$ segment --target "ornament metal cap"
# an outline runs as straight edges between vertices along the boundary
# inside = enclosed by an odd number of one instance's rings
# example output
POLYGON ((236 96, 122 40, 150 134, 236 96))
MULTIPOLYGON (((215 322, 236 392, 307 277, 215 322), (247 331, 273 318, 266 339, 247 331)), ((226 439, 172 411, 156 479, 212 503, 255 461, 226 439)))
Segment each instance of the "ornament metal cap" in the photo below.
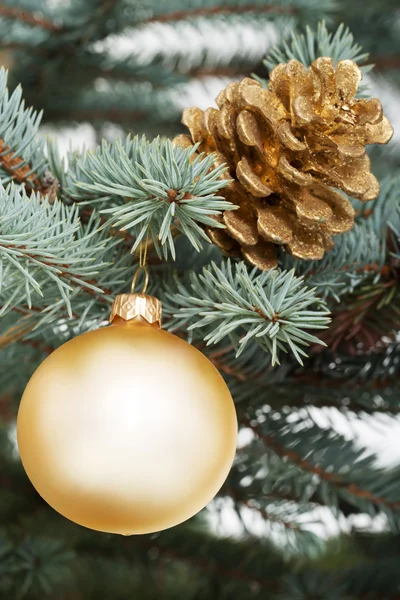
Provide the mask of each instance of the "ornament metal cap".
POLYGON ((160 300, 155 297, 141 293, 127 293, 116 296, 113 303, 110 316, 110 323, 112 323, 116 316, 126 321, 130 321, 138 317, 144 318, 149 324, 157 324, 161 327, 162 304, 160 300))

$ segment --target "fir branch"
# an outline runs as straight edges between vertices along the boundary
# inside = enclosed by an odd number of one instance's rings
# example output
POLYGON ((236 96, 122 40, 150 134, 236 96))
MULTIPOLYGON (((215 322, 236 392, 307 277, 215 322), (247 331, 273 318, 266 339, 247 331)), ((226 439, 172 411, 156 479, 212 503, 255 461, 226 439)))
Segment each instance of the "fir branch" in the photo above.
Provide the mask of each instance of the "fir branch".
MULTIPOLYGON (((91 265, 93 271, 83 276, 69 279, 67 272, 64 276, 71 285, 72 290, 67 292, 67 299, 72 307, 70 312, 64 298, 59 293, 57 283, 53 278, 43 282, 43 297, 38 294, 34 297, 35 305, 30 307, 26 304, 16 304, 12 305, 13 312, 32 318, 35 324, 32 333, 27 335, 26 339, 31 339, 41 335, 46 339, 46 344, 51 345, 55 348, 75 335, 77 331, 82 332, 98 328, 104 325, 108 320, 113 300, 116 294, 126 289, 127 285, 132 279, 133 274, 137 267, 137 260, 133 259, 123 243, 119 240, 109 236, 110 230, 104 227, 99 230, 92 228, 96 220, 92 218, 91 222, 81 228, 78 232, 77 237, 82 237, 87 243, 89 247, 97 247, 95 263, 91 265)), ((69 267, 66 260, 63 266, 69 267)))
MULTIPOLYGON (((359 286, 348 297, 344 308, 341 304, 333 310, 331 327, 328 332, 321 333, 320 337, 330 348, 333 352, 337 352, 341 347, 348 355, 366 354, 374 349, 379 341, 384 337, 394 340, 400 327, 400 311, 398 307, 400 295, 399 282, 390 275, 378 283, 374 279, 359 286)), ((319 352, 319 348, 315 348, 315 352, 319 352)))
POLYGON ((316 32, 307 26, 304 34, 297 34, 292 31, 290 43, 284 40, 281 44, 273 47, 269 52, 264 60, 264 64, 270 72, 279 64, 288 62, 290 60, 295 59, 301 62, 308 68, 316 58, 326 56, 331 57, 336 65, 340 60, 348 59, 352 60, 361 66, 361 70, 366 73, 372 69, 374 65, 367 65, 363 64, 368 60, 369 54, 364 52, 361 46, 355 42, 352 34, 349 29, 345 27, 343 23, 340 25, 334 34, 329 32, 324 21, 318 24, 316 32))
POLYGON ((88 152, 78 164, 76 178, 71 184, 69 193, 75 198, 91 196, 95 201, 112 199, 113 207, 101 209, 101 213, 109 215, 109 223, 123 230, 131 230, 135 238, 132 253, 147 235, 151 238, 158 255, 167 258, 169 253, 175 258, 173 227, 187 236, 194 248, 199 251, 201 247, 201 240, 210 241, 201 225, 224 227, 212 218, 221 211, 236 208, 215 193, 231 181, 224 176, 227 168, 223 165, 211 170, 215 156, 195 156, 196 148, 182 149, 168 140, 157 138, 150 143, 143 137, 132 138, 128 137, 124 143, 119 141, 113 144, 103 143, 94 153, 88 152))
POLYGON ((243 22, 248 18, 253 16, 259 19, 267 18, 296 19, 296 21, 315 22, 317 18, 329 17, 337 8, 335 0, 281 0, 277 1, 253 0, 185 0, 173 1, 168 4, 168 9, 153 0, 150 0, 147 6, 150 14, 139 19, 141 23, 174 23, 195 20, 230 19, 239 16, 243 22))
POLYGON ((72 564, 76 556, 73 551, 65 548, 65 543, 59 540, 43 539, 27 539, 21 541, 17 546, 13 548, 13 559, 12 563, 13 571, 17 573, 17 578, 19 581, 19 591, 18 595, 20 598, 31 595, 36 596, 40 596, 49 594, 55 586, 67 582, 70 578, 72 574, 72 564))
POLYGON ((30 108, 25 110, 21 87, 17 87, 10 96, 7 87, 7 72, 1 67, 0 75, 0 182, 4 184, 12 180, 25 184, 30 188, 40 186, 39 178, 45 167, 45 161, 43 143, 36 138, 42 114, 37 113, 30 108), (1 169, 6 175, 1 176, 1 169))
POLYGON ((70 149, 66 152, 65 156, 61 155, 58 145, 55 140, 50 137, 46 138, 46 149, 47 159, 50 170, 58 180, 60 186, 58 196, 65 204, 72 204, 75 199, 68 194, 68 187, 70 183, 77 175, 78 163, 81 158, 81 154, 77 151, 70 149))
POLYGON ((73 77, 87 81, 94 81, 100 77, 122 82, 142 82, 151 83, 153 89, 165 88, 179 84, 187 81, 187 77, 175 71, 170 66, 162 65, 158 60, 154 65, 146 64, 131 52, 124 57, 113 57, 104 52, 94 51, 82 51, 79 56, 77 61, 76 57, 70 60, 65 60, 65 78, 73 77))
POLYGON ((242 382, 248 381, 250 378, 245 371, 246 370, 241 369, 235 365, 233 365, 228 361, 223 361, 224 355, 229 353, 233 350, 235 350, 234 346, 228 346, 230 347, 218 350, 214 352, 208 353, 208 358, 220 372, 227 376, 232 377, 242 382))
POLYGON ((28 345, 34 349, 35 350, 37 350, 45 356, 50 354, 54 351, 55 347, 52 345, 46 344, 36 339, 24 339, 19 342, 23 344, 28 345))
POLYGON ((348 389, 346 380, 329 380, 329 388, 325 387, 327 382, 321 377, 300 378, 296 379, 291 384, 301 386, 301 391, 298 396, 292 397, 289 385, 281 389, 274 389, 275 397, 271 405, 277 409, 284 404, 294 408, 300 408, 310 405, 317 407, 333 407, 339 409, 344 414, 348 413, 378 415, 400 415, 400 404, 398 398, 400 393, 400 389, 398 385, 387 386, 382 388, 370 386, 363 387, 359 384, 358 388, 348 389), (342 393, 346 386, 346 394, 342 393))
POLYGON ((227 485, 223 487, 223 492, 226 492, 228 496, 234 500, 235 504, 244 506, 259 513, 265 521, 270 521, 279 524, 284 528, 293 531, 302 532, 300 525, 292 521, 289 521, 282 517, 269 511, 265 508, 256 504, 252 498, 242 498, 236 489, 231 486, 227 485))
MULTIPOLYGON (((284 40, 270 50, 264 60, 264 64, 270 73, 279 63, 285 63, 293 59, 298 60, 308 69, 316 58, 328 56, 332 58, 335 65, 341 60, 350 59, 357 63, 364 74, 371 72, 373 64, 365 64, 369 56, 359 44, 355 43, 352 33, 342 23, 333 35, 329 32, 324 20, 318 23, 316 32, 307 25, 305 33, 299 34, 292 32, 290 41, 284 40)), ((362 97, 370 95, 368 85, 363 84, 359 86, 357 94, 362 97)), ((267 82, 262 78, 256 77, 266 88, 267 82)))
POLYGON ((204 17, 227 16, 238 14, 240 15, 249 14, 257 14, 274 13, 290 15, 291 14, 296 14, 298 9, 295 6, 272 3, 270 4, 256 4, 231 6, 212 6, 157 14, 147 18, 140 22, 144 24, 157 22, 162 23, 185 20, 204 17))
POLYGON ((0 163, 3 169, 7 171, 11 174, 13 180, 19 183, 28 182, 32 184, 37 184, 36 178, 36 174, 32 172, 30 166, 26 164, 22 158, 15 155, 10 147, 4 143, 4 141, 0 139, 0 163))
MULTIPOLYGON (((367 510, 368 503, 372 503, 376 508, 384 510, 393 523, 400 524, 400 502, 389 499, 375 490, 379 487, 386 489, 395 478, 395 474, 389 473, 371 468, 375 458, 370 456, 360 459, 364 452, 362 448, 355 453, 355 460, 351 463, 344 460, 345 446, 347 445, 349 453, 354 453, 352 442, 343 442, 341 436, 328 431, 324 434, 330 439, 331 444, 326 444, 327 440, 321 437, 322 432, 313 433, 311 428, 307 431, 308 437, 301 435, 301 430, 296 431, 296 442, 294 443, 289 429, 278 418, 269 433, 264 433, 256 421, 246 418, 244 422, 270 450, 282 458, 294 464, 311 475, 315 475, 332 487, 337 489, 348 501, 352 501, 355 506, 360 506, 362 510, 367 510), (309 450, 305 453, 295 450, 295 446, 304 450, 309 444, 309 440, 314 440, 313 450, 316 456, 317 434, 320 439, 319 448, 322 441, 324 442, 324 453, 330 456, 329 463, 332 468, 333 450, 333 441, 335 437, 342 444, 342 450, 337 456, 341 457, 341 464, 352 464, 352 470, 350 480, 348 475, 340 475, 329 469, 325 468, 321 459, 319 464, 312 460, 313 455, 309 450), (367 482, 365 487, 357 483, 357 479, 363 479, 367 482), (357 458, 359 464, 356 468, 357 458)), ((394 496, 394 491, 392 487, 390 496, 394 496)))
MULTIPOLYGON (((28 40, 23 42, 21 41, 4 41, 1 46, 2 50, 13 50, 30 53, 34 53, 46 58, 48 54, 46 49, 32 44, 28 40)), ((2 29, 0 23, 0 35, 2 29)))
POLYGON ((2 332, 0 336, 0 350, 4 349, 11 344, 14 344, 20 340, 33 330, 36 323, 32 320, 31 315, 24 315, 24 317, 7 329, 2 332))
POLYGON ((77 206, 69 208, 57 201, 53 204, 42 202, 39 195, 33 194, 28 198, 23 188, 12 185, 7 188, 0 189, 0 248, 1 290, 2 306, 0 314, 3 314, 17 304, 21 305, 25 300, 30 311, 32 307, 32 292, 43 295, 43 291, 52 281, 67 308, 68 314, 73 316, 69 297, 76 287, 84 287, 98 297, 104 292, 89 281, 91 277, 103 264, 94 262, 106 244, 105 235, 95 235, 98 230, 97 222, 93 218, 85 230, 80 229, 77 206))
POLYGON ((186 553, 180 552, 151 541, 151 544, 144 542, 148 547, 156 547, 159 551, 161 555, 168 558, 185 564, 196 570, 199 570, 215 576, 215 575, 224 579, 242 582, 249 586, 256 585, 262 589, 270 589, 274 587, 273 583, 269 580, 257 578, 248 574, 236 566, 232 568, 228 568, 220 567, 217 562, 210 561, 210 558, 200 558, 197 556, 191 556, 186 553))
POLYGON ((227 346, 214 351, 202 344, 196 343, 196 347, 206 354, 209 359, 224 376, 229 386, 239 412, 250 406, 257 407, 268 405, 276 411, 285 406, 287 410, 309 406, 322 407, 336 407, 345 414, 351 412, 358 414, 366 413, 371 414, 378 413, 392 415, 398 414, 400 410, 399 391, 400 380, 398 343, 394 343, 367 356, 362 353, 355 356, 345 356, 340 352, 340 359, 333 356, 331 352, 323 352, 306 361, 305 368, 300 368, 289 360, 285 360, 279 370, 266 368, 262 356, 251 351, 243 353, 240 358, 235 360, 233 347, 227 346))
MULTIPOLYGON (((134 544, 131 540, 122 540, 117 549, 105 541, 97 545, 96 551, 99 555, 110 556, 121 555, 129 558, 130 562, 136 563, 138 550, 144 550, 147 555, 149 549, 156 548, 162 558, 186 565, 195 571, 202 573, 213 579, 217 578, 222 580, 244 583, 246 593, 245 597, 248 598, 249 587, 254 586, 264 589, 272 590, 278 587, 276 577, 285 569, 285 565, 276 549, 266 541, 261 542, 255 538, 240 540, 227 540, 220 536, 214 537, 191 526, 182 525, 154 536, 137 536, 134 544), (229 552, 224 551, 224 546, 229 541, 229 552), (259 561, 263 566, 263 570, 259 572, 259 561)), ((76 549, 81 556, 93 548, 83 539, 78 541, 76 549)))
POLYGON ((59 32, 62 29, 57 25, 49 20, 38 16, 33 13, 29 13, 26 9, 22 9, 11 5, 0 4, 0 17, 12 19, 37 27, 44 29, 53 33, 59 32))
POLYGON ((237 350, 237 357, 241 354, 250 340, 254 340, 271 356, 272 364, 279 363, 278 352, 291 350, 298 362, 302 364, 301 356, 307 356, 302 347, 314 343, 319 343, 319 339, 306 330, 325 328, 329 322, 328 311, 324 303, 313 294, 315 290, 306 288, 302 278, 294 277, 294 271, 281 273, 275 270, 260 273, 256 268, 249 272, 244 262, 233 264, 229 259, 219 267, 214 263, 204 268, 202 274, 192 273, 187 284, 176 279, 174 284, 167 288, 165 312, 172 317, 167 327, 174 330, 206 328, 205 340, 207 345, 219 342, 228 336, 237 350))
MULTIPOLYGON (((246 17, 246 27, 243 27, 243 18, 238 14, 230 18, 186 20, 168 24, 155 23, 136 28, 131 32, 136 42, 125 56, 125 61, 133 61, 146 66, 146 73, 152 68, 164 71, 170 78, 172 70, 176 78, 178 72, 187 82, 187 86, 180 86, 179 95, 185 94, 185 87, 191 95, 194 85, 208 93, 215 94, 215 89, 208 91, 207 86, 213 86, 214 78, 200 83, 199 78, 213 77, 227 77, 231 80, 239 74, 247 74, 254 64, 259 64, 273 43, 279 40, 280 22, 272 24, 270 20, 261 19, 256 15, 246 17), (252 32, 251 44, 247 35, 250 27, 252 32)), ((109 47, 112 54, 112 40, 109 47)))
MULTIPOLYGON (((104 107, 97 107, 89 106, 90 102, 83 102, 84 106, 78 108, 62 106, 52 107, 53 112, 51 120, 57 122, 58 120, 65 121, 65 112, 68 112, 68 120, 82 122, 88 121, 97 123, 107 121, 115 123, 126 123, 131 122, 140 123, 140 121, 148 117, 148 113, 144 110, 137 110, 127 107, 116 107, 114 101, 111 103, 115 106, 112 106, 108 97, 108 101, 104 107)), ((99 96, 100 104, 102 99, 99 96)), ((106 100, 105 94, 103 99, 106 100)))
POLYGON ((381 71, 392 70, 396 70, 400 68, 400 56, 372 56, 371 61, 374 65, 374 69, 381 71))

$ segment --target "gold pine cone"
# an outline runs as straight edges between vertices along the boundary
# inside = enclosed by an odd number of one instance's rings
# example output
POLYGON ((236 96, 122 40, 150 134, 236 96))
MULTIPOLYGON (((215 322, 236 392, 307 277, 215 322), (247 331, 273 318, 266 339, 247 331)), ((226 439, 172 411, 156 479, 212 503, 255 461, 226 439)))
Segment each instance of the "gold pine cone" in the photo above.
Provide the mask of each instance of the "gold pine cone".
POLYGON ((208 108, 205 112, 194 106, 184 111, 183 121, 192 136, 179 136, 173 141, 186 147, 199 143, 199 152, 216 153, 216 164, 227 163, 232 183, 220 193, 240 209, 226 212, 218 218, 226 225, 226 229, 207 228, 208 236, 227 254, 233 256, 243 255, 250 263, 264 270, 277 266, 277 245, 282 246, 294 256, 304 259, 321 259, 326 251, 333 247, 332 235, 344 233, 353 227, 355 211, 347 197, 331 188, 337 188, 364 202, 376 198, 379 192, 379 184, 370 170, 370 161, 365 149, 366 144, 384 144, 390 140, 394 130, 383 113, 380 101, 376 99, 359 99, 355 97, 362 74, 356 63, 350 60, 339 61, 335 69, 332 58, 322 57, 314 61, 308 70, 296 59, 277 66, 271 73, 267 90, 259 82, 248 78, 228 85, 217 97, 218 108, 208 108))

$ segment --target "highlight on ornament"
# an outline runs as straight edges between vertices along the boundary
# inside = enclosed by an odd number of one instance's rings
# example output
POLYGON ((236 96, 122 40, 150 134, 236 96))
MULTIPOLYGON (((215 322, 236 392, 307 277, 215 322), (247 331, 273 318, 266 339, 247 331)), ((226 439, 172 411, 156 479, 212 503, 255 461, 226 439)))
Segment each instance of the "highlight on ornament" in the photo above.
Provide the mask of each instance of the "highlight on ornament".
POLYGON ((365 146, 369 144, 386 144, 392 136, 394 130, 383 113, 380 100, 359 98, 356 93, 363 74, 353 60, 340 60, 335 67, 331 57, 316 58, 308 70, 297 59, 276 66, 270 75, 268 89, 264 89, 258 81, 248 78, 230 84, 216 97, 218 108, 209 108, 205 111, 192 106, 184 111, 183 122, 189 129, 190 136, 180 135, 174 141, 185 148, 198 143, 198 152, 216 155, 215 166, 227 162, 232 183, 220 192, 228 200, 240 208, 235 211, 226 211, 213 219, 226 225, 225 229, 206 227, 208 236, 227 255, 244 259, 264 271, 278 265, 278 246, 300 259, 320 259, 334 246, 332 236, 345 233, 353 227, 355 212, 349 198, 332 188, 341 190, 351 197, 365 202, 377 198, 380 184, 370 170, 370 162, 365 146))
POLYGON ((215 367, 200 351, 180 338, 161 329, 161 303, 157 298, 133 291, 116 297, 112 308, 109 326, 80 335, 59 347, 39 366, 27 385, 20 404, 17 425, 18 445, 23 465, 35 489, 55 510, 76 523, 95 530, 126 535, 150 533, 174 526, 190 518, 207 505, 221 488, 230 470, 236 450, 237 422, 234 405, 228 387, 215 367))

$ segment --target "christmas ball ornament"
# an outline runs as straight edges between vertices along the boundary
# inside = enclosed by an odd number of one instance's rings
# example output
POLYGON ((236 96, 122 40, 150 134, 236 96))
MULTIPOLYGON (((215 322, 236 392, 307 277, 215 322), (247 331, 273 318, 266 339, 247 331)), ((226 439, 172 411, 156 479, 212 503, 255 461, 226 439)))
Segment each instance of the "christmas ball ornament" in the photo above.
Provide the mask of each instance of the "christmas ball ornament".
POLYGON ((216 155, 216 164, 227 163, 230 171, 222 176, 233 179, 220 193, 240 209, 214 217, 225 224, 226 229, 208 227, 206 231, 213 242, 227 255, 242 257, 264 271, 277 266, 277 246, 282 247, 299 259, 321 259, 333 246, 332 236, 344 233, 353 227, 355 212, 347 196, 331 188, 336 188, 364 202, 377 198, 380 185, 370 170, 370 161, 365 148, 367 144, 386 144, 392 136, 394 130, 383 113, 380 100, 359 98, 356 94, 362 75, 356 63, 350 60, 335 62, 329 57, 319 57, 306 69, 297 59, 275 67, 270 76, 267 90, 259 82, 249 78, 229 84, 217 97, 218 108, 201 109, 194 107, 184 110, 183 123, 189 128, 190 136, 177 136, 175 142, 186 147, 199 143, 198 151, 216 155))
POLYGON ((237 423, 233 401, 223 378, 209 360, 195 348, 178 337, 160 329, 161 303, 155 298, 142 294, 122 294, 115 299, 111 316, 111 325, 76 337, 55 350, 38 368, 28 383, 20 404, 17 425, 18 445, 23 465, 35 489, 55 510, 76 523, 95 530, 128 535, 155 532, 181 523, 201 510, 218 492, 229 472, 236 449, 237 423))

